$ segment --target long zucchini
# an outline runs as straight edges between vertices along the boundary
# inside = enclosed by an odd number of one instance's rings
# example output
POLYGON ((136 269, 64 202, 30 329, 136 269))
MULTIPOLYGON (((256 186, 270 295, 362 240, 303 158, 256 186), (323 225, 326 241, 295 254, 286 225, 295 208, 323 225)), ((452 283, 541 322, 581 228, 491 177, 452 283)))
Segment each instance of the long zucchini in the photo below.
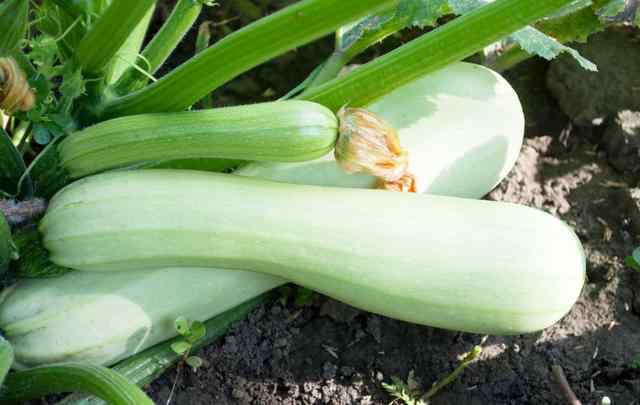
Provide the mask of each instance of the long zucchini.
MULTIPOLYGON (((402 146, 409 151, 410 172, 416 176, 418 191, 433 194, 473 198, 481 197, 499 183, 515 164, 523 141, 524 127, 524 115, 517 95, 508 82, 497 73, 478 65, 466 63, 455 63, 401 87, 370 104, 366 108, 380 115, 397 129, 402 146)), ((299 163, 250 163, 234 172, 236 174, 292 183, 342 187, 371 188, 376 184, 376 178, 361 174, 348 175, 338 167, 331 154, 317 160, 299 163)))
POLYGON ((287 281, 278 278, 256 273, 225 270, 183 268, 148 271, 133 271, 114 273, 73 272, 53 279, 20 280, 16 286, 8 290, 0 307, 0 328, 7 339, 13 344, 16 357, 15 367, 21 369, 51 363, 73 361, 110 365, 163 341, 175 336, 174 321, 179 315, 194 320, 205 321, 287 281))
POLYGON ((148 114, 119 118, 97 124, 72 134, 58 144, 50 153, 56 156, 42 159, 42 166, 35 165, 32 171, 41 196, 51 192, 46 181, 51 175, 52 166, 56 176, 70 180, 112 169, 136 167, 171 160, 209 158, 225 159, 233 164, 233 160, 246 160, 292 162, 314 159, 329 153, 333 148, 337 135, 337 119, 332 112, 321 105, 309 102, 292 100, 287 101, 187 112, 148 114))
POLYGON ((355 190, 283 184, 220 174, 163 169, 107 173, 78 181, 56 195, 40 225, 44 243, 57 265, 88 271, 149 269, 173 266, 191 266, 248 269, 284 278, 366 310, 411 322, 464 331, 495 334, 523 333, 542 329, 560 319, 576 301, 584 282, 585 260, 581 244, 569 227, 554 217, 534 209, 511 204, 370 190, 355 190))

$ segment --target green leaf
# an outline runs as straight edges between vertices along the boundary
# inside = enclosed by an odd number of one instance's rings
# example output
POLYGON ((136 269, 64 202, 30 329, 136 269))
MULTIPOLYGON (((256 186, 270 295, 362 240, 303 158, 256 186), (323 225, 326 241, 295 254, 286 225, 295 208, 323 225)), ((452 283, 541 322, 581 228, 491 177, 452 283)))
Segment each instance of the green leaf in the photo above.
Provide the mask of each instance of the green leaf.
POLYGON ((189 356, 185 361, 193 370, 194 372, 198 370, 203 365, 203 361, 200 357, 196 356, 189 356))
POLYGON ((51 140, 51 134, 47 128, 41 124, 35 124, 33 128, 32 134, 34 141, 40 145, 44 145, 48 144, 51 140))
MULTIPOLYGON (((14 247, 11 237, 11 230, 3 214, 0 210, 0 275, 4 274, 8 267, 10 261, 13 259, 14 247)), ((0 343, 1 341, 1 335, 0 337, 0 343)))
POLYGON ((597 71, 597 66, 587 59, 581 56, 579 52, 574 49, 564 45, 532 27, 525 27, 511 36, 523 49, 531 54, 535 54, 550 61, 562 53, 568 53, 585 69, 591 71, 597 71))
POLYGON ((396 11, 396 18, 406 19, 410 21, 408 25, 412 25, 421 27, 434 25, 438 18, 444 15, 448 10, 448 0, 401 0, 396 11))
POLYGON ((610 0, 607 4, 598 9, 597 13, 601 18, 605 19, 609 18, 614 17, 623 11, 624 11, 626 4, 626 0, 610 0))
POLYGON ((63 73, 63 80, 59 89, 62 96, 60 102, 60 109, 62 112, 69 113, 74 101, 85 93, 86 89, 85 84, 86 82, 83 77, 81 70, 74 68, 71 64, 67 64, 63 73))
MULTIPOLYGON (((531 54, 536 55, 548 60, 553 59, 562 53, 568 53, 585 69, 591 71, 597 71, 597 66, 585 58, 581 56, 579 52, 574 49, 562 44, 557 40, 530 26, 528 26, 508 36, 508 40, 518 43, 522 49, 531 54)), ((493 2, 493 0, 449 0, 450 7, 455 14, 463 15, 487 4, 493 2)))
POLYGON ((171 344, 171 347, 174 352, 180 355, 182 355, 186 353, 190 350, 192 345, 189 343, 185 341, 178 341, 171 344))
POLYGON ((3 0, 0 4, 0 57, 4 56, 21 46, 21 41, 25 38, 28 26, 28 22, 29 0, 3 0))
POLYGON ((384 23, 390 20, 393 16, 389 14, 387 15, 374 15, 368 16, 361 20, 351 25, 343 27, 338 31, 338 44, 337 49, 346 50, 352 46, 368 32, 371 32, 380 29, 384 23))
POLYGON ((190 343, 194 343, 198 341, 203 338, 206 334, 206 330, 205 326, 202 322, 198 321, 193 321, 190 326, 190 332, 188 336, 188 340, 190 343))
POLYGON ((590 35, 604 29, 604 25, 600 19, 589 6, 572 14, 556 18, 549 18, 542 20, 535 24, 536 28, 548 35, 563 43, 572 42, 580 42, 584 43, 590 35))
POLYGON ((629 267, 636 271, 640 272, 640 260, 639 262, 640 257, 636 257, 640 255, 638 251, 640 249, 635 249, 632 255, 625 258, 625 264, 629 267))
POLYGON ((632 256, 635 262, 640 265, 640 248, 636 248, 632 253, 632 256))
POLYGON ((175 328, 178 333, 183 336, 187 336, 190 332, 190 328, 188 320, 185 317, 181 316, 175 320, 175 328))
POLYGON ((298 287, 294 303, 296 306, 301 307, 306 305, 310 303, 313 297, 314 292, 312 290, 302 287, 298 287))
MULTIPOLYGON (((14 196, 18 193, 18 183, 21 177, 24 173, 26 169, 24 162, 21 155, 16 149, 8 135, 1 126, 0 128, 0 197, 2 194, 14 196)), ((29 192, 33 192, 30 188, 29 192)))
POLYGON ((594 1, 590 0, 575 0, 570 3, 548 17, 552 19, 559 18, 571 15, 592 5, 594 1))

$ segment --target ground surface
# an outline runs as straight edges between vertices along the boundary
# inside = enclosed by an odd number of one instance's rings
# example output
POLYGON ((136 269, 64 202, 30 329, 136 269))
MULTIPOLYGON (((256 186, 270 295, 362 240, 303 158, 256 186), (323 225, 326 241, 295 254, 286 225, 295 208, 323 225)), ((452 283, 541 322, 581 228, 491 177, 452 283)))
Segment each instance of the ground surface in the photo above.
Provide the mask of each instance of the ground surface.
MULTIPOLYGON (((617 172, 608 164, 600 129, 576 126, 564 115, 547 89, 546 79, 548 64, 535 59, 506 74, 522 100, 527 120, 526 141, 514 171, 486 198, 519 203, 542 209, 560 217, 572 225, 582 241, 588 256, 588 282, 579 302, 561 322, 541 333, 506 338, 490 336, 485 342, 482 356, 458 380, 438 394, 431 404, 560 404, 564 402, 551 378, 550 367, 555 364, 562 366, 570 384, 584 404, 599 404, 603 395, 609 396, 615 404, 640 404, 640 369, 631 366, 640 356, 640 301, 634 294, 640 295, 640 277, 624 266, 623 259, 636 246, 640 227, 640 212, 632 188, 638 180, 617 172)), ((381 385, 395 375, 405 380, 411 371, 424 390, 454 369, 459 356, 481 341, 482 336, 456 333, 404 323, 359 311, 321 296, 315 296, 310 305, 298 307, 293 304, 271 303, 258 308, 219 342, 206 348, 201 354, 206 364, 198 373, 188 372, 181 377, 173 400, 179 404, 386 404, 392 401, 381 385)), ((304 77, 331 49, 328 40, 287 55, 240 78, 216 96, 219 104, 262 100, 281 94, 304 77)), ((171 370, 147 389, 157 403, 165 403, 177 375, 171 370)), ((184 49, 174 58, 178 61, 192 50, 184 49)), ((241 17, 229 23, 240 25, 249 18, 241 17)), ((235 13, 223 8, 214 13, 235 13)))

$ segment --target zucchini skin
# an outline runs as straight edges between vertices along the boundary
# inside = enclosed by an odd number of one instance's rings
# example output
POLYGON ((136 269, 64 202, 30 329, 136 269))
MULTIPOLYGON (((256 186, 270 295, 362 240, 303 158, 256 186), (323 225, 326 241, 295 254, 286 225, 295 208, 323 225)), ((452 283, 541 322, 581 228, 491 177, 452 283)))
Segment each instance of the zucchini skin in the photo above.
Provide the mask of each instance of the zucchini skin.
POLYGON ((11 344, 0 335, 0 392, 2 389, 3 383, 13 363, 14 359, 14 353, 11 344))
MULTIPOLYGON (((523 110, 517 94, 507 81, 497 73, 485 67, 469 63, 454 63, 440 70, 423 76, 370 103, 365 108, 381 116, 397 130, 402 147, 409 152, 410 172, 416 176, 418 192, 425 193, 470 198, 480 198, 496 186, 514 166, 523 142, 525 124, 523 110)), ((353 188, 375 188, 377 182, 374 177, 363 174, 346 174, 336 163, 331 154, 315 160, 299 163, 251 162, 239 168, 234 174, 290 183, 353 188)))
POLYGON ((241 271, 189 268, 147 270, 111 273, 73 272, 57 278, 20 280, 15 287, 6 290, 0 310, 0 329, 13 346, 16 360, 13 368, 24 369, 45 364, 73 361, 104 365, 110 365, 175 336, 174 320, 181 315, 193 320, 205 321, 286 282, 281 278, 241 271))
POLYGON ((287 279, 357 307, 405 321, 461 331, 492 334, 517 334, 544 329, 565 315, 577 299, 584 283, 585 259, 581 243, 568 226, 552 216, 531 208, 511 204, 424 195, 292 185, 212 173, 164 170, 107 173, 78 181, 60 192, 52 201, 40 228, 52 261, 62 266, 88 271, 150 269, 174 266, 215 267, 231 269, 249 269, 287 279))
POLYGON ((290 100, 284 101, 198 111, 148 114, 117 118, 94 125, 72 134, 62 141, 57 147, 61 165, 73 179, 112 169, 141 166, 139 165, 171 160, 213 158, 240 160, 295 162, 313 159, 323 156, 332 150, 337 137, 337 119, 331 111, 318 104, 305 101, 290 100))

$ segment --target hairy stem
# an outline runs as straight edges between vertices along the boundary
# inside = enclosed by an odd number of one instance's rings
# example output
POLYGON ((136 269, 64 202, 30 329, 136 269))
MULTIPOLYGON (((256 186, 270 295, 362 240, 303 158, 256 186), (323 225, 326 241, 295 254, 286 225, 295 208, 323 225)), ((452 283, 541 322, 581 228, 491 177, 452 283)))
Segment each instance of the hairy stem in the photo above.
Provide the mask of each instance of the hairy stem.
POLYGON ((423 75, 470 56, 490 44, 571 2, 571 0, 496 0, 496 1, 458 18, 363 66, 347 75, 310 89, 302 98, 323 104, 335 111, 345 105, 355 107, 364 105, 423 75))
POLYGON ((252 68, 276 56, 319 38, 348 23, 391 4, 396 4, 398 0, 351 0, 347 3, 343 0, 304 0, 258 21, 228 36, 198 55, 158 81, 135 93, 109 101, 95 112, 102 119, 117 116, 136 114, 147 112, 164 112, 184 110, 221 85, 252 68))

